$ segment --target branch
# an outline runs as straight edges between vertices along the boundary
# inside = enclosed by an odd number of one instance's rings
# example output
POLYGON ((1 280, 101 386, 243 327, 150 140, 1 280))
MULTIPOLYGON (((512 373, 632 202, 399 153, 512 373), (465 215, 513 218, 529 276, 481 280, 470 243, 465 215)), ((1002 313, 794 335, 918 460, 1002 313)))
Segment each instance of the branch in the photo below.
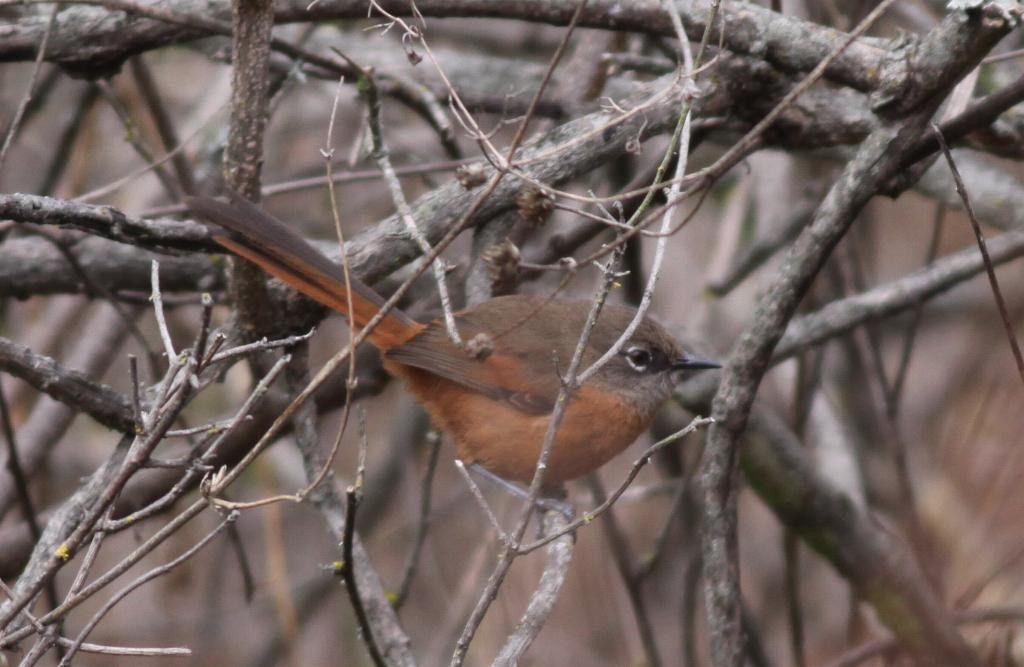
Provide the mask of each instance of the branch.
POLYGON ((956 191, 960 197, 971 224, 981 256, 985 265, 987 276, 999 314, 1003 323, 1015 362, 1022 380, 1024 380, 1024 359, 1006 306, 1004 297, 995 274, 986 239, 982 230, 955 162, 938 126, 933 124, 932 128, 939 142, 941 150, 953 177, 956 191))
POLYGON ((27 347, 0 337, 0 369, 24 380, 37 389, 49 395, 56 400, 88 414, 101 424, 125 434, 133 434, 135 429, 131 402, 113 389, 94 381, 87 375, 64 367, 52 358, 37 354, 27 347))
POLYGON ((751 436, 747 439, 741 459, 744 473, 760 496, 765 499, 784 524, 794 530, 804 541, 832 563, 860 597, 873 606, 883 622, 898 635, 906 648, 918 655, 930 655, 929 664, 976 664, 970 653, 960 653, 953 663, 944 654, 957 645, 961 652, 966 649, 944 606, 910 552, 892 533, 886 531, 848 497, 820 476, 794 433, 774 414, 758 409, 751 418, 751 436), (921 647, 924 642, 934 642, 937 646, 921 647))
MULTIPOLYGON (((236 192, 249 201, 258 202, 260 193, 260 178, 262 169, 264 132, 269 114, 268 107, 270 43, 274 20, 271 0, 232 0, 232 56, 230 113, 223 165, 224 182, 229 191, 236 192)), ((246 335, 255 338, 275 332, 280 314, 271 304, 264 271, 249 261, 236 258, 230 265, 232 300, 233 308, 246 335)))
MULTIPOLYGON (((936 652, 949 645, 964 645, 956 631, 952 619, 905 544, 817 470, 809 452, 816 448, 803 443, 781 418, 766 409, 754 408, 739 456, 744 475, 759 496, 785 526, 793 530, 810 546, 827 559, 865 601, 874 608, 880 619, 906 649, 920 654, 922 644, 934 644, 925 651, 936 652)), ((677 394, 686 408, 695 413, 706 412, 717 387, 712 377, 685 383, 677 394)), ((932 657, 927 664, 952 664, 932 657)), ((966 665, 974 663, 965 661, 953 664, 966 665)))
POLYGON ((568 524, 566 517, 557 511, 548 511, 543 516, 543 534, 551 534, 562 533, 561 537, 551 542, 547 548, 547 560, 537 588, 532 594, 526 610, 492 664, 496 666, 509 667, 517 665, 520 659, 536 638, 550 615, 569 570, 574 548, 575 536, 564 531, 568 524))
MULTIPOLYGON (((150 517, 170 511, 175 503, 198 485, 199 475, 191 483, 182 484, 184 472, 180 470, 156 469, 129 484, 119 498, 111 517, 124 528, 139 525, 144 512, 151 512, 150 517)), ((270 393, 264 400, 260 408, 250 414, 251 418, 241 422, 222 444, 209 464, 215 469, 236 464, 268 428, 289 403, 288 399, 280 393, 270 393)), ((0 578, 6 579, 17 575, 27 560, 34 543, 25 523, 0 530, 0 578)), ((353 401, 380 393, 389 381, 380 365, 379 356, 374 350, 366 350, 359 359, 359 374, 356 389, 351 396, 353 401)), ((345 372, 339 372, 315 394, 318 412, 323 413, 341 406, 346 400, 345 372)), ((130 412, 121 416, 126 419, 131 418, 130 412)))
MULTIPOLYGON (((0 218, 78 229, 118 241, 165 252, 195 250, 214 252, 221 250, 209 240, 205 226, 167 219, 140 219, 110 208, 22 194, 0 195, 0 218)), ((822 93, 812 90, 799 98, 789 112, 781 117, 765 137, 774 145, 789 148, 809 148, 861 142, 877 125, 877 118, 869 111, 863 94, 834 89, 822 93)), ((793 81, 750 58, 719 58, 722 84, 694 110, 708 118, 728 112, 753 123, 763 116, 789 89, 793 81), (733 89, 731 81, 744 81, 744 86, 733 89)), ((399 219, 395 215, 349 241, 354 274, 371 283, 416 256, 418 249, 405 241, 399 219)), ((965 173, 969 188, 978 193, 979 212, 987 218, 998 216, 995 220, 1016 219, 1020 207, 1012 204, 1024 194, 1018 183, 1004 171, 986 165, 984 177, 975 178, 971 169, 965 173), (979 196, 994 189, 992 196, 979 196)), ((24 294, 71 289, 72 277, 64 270, 43 274, 15 257, 17 239, 0 246, 0 269, 0 285, 24 288, 24 294)), ((451 210, 463 211, 468 207, 465 189, 453 182, 421 197, 413 206, 414 217, 423 224, 428 241, 435 242, 451 222, 451 210)), ((624 153, 624 143, 615 146, 585 145, 565 157, 564 173, 555 163, 564 156, 552 156, 549 167, 533 166, 529 173, 554 185, 624 153)), ((221 280, 211 265, 193 270, 170 263, 168 289, 194 290, 215 288, 221 280), (190 275, 199 284, 190 284, 190 275)), ((75 253, 81 247, 83 267, 96 266, 98 284, 116 288, 106 280, 118 274, 99 243, 83 242, 74 246, 75 253)), ((556 129, 536 140, 534 152, 541 152, 541 146, 608 120, 605 112, 597 112, 556 129)), ((125 257, 122 289, 144 289, 148 287, 147 262, 136 261, 129 250, 114 251, 125 257)), ((932 168, 918 186, 927 193, 959 205, 959 201, 947 187, 949 170, 932 168)), ((494 208, 511 207, 517 190, 499 192, 494 208)), ((54 249, 48 249, 39 261, 57 261, 54 249)), ((661 119, 667 108, 660 104, 653 110, 661 119)), ((337 244, 326 244, 325 251, 331 252, 337 244)), ((635 104, 638 96, 629 99, 635 104)))
MULTIPOLYGON (((600 110, 559 126, 525 143, 515 157, 530 178, 553 185, 565 182, 629 151, 637 140, 645 140, 673 126, 676 120, 680 92, 671 75, 640 86, 634 94, 618 102, 619 106, 635 112, 625 116, 615 111, 600 110)), ((110 207, 92 206, 37 196, 0 194, 0 217, 39 224, 52 224, 81 230, 122 242, 163 251, 184 250, 219 252, 220 248, 211 242, 206 226, 190 222, 132 218, 110 207)), ((346 244, 352 272, 366 282, 373 283, 417 257, 421 249, 408 235, 399 216, 394 215, 357 235, 346 244)), ((468 190, 455 180, 420 197, 411 206, 413 216, 419 223, 428 242, 435 245, 454 224, 471 211, 478 194, 477 188, 468 190)), ((517 179, 504 179, 476 213, 474 220, 486 220, 513 206, 523 186, 517 179)), ((731 108, 730 93, 713 93, 694 103, 694 112, 717 114, 731 108)), ((486 179, 493 176, 495 171, 489 167, 482 170, 486 179)))
POLYGON ((195 222, 166 219, 153 220, 129 216, 114 207, 83 204, 72 201, 27 194, 0 194, 0 219, 10 219, 18 222, 58 226, 78 230, 128 244, 171 253, 186 251, 218 252, 218 246, 210 240, 210 234, 206 227, 195 222))
MULTIPOLYGON (((970 247, 941 259, 901 278, 856 295, 832 302, 816 311, 793 319, 774 350, 772 364, 779 363, 809 348, 846 333, 866 322, 891 316, 911 308, 924 301, 937 296, 984 271, 984 262, 976 248, 970 247)), ((1024 256, 1024 231, 1011 231, 992 239, 987 243, 993 264, 998 265, 1024 256)))
MULTIPOLYGON (((716 422, 710 429, 702 468, 704 484, 704 531, 702 535, 707 615, 712 629, 712 653, 716 666, 736 665, 742 663, 742 649, 736 527, 736 486, 737 442, 746 425, 760 381, 768 367, 773 350, 815 276, 863 206, 901 169, 902 156, 915 145, 945 91, 981 59, 1012 27, 992 5, 979 14, 952 13, 919 44, 918 58, 930 65, 921 71, 927 77, 918 81, 913 98, 926 94, 927 103, 901 101, 893 111, 900 113, 911 107, 917 110, 904 120, 887 123, 870 135, 816 211, 813 221, 794 243, 776 277, 729 358, 711 412, 716 422)), ((977 658, 954 632, 940 634, 931 641, 916 640, 911 648, 935 664, 977 665, 977 658)))
MULTIPOLYGON (((179 0, 149 3, 143 7, 127 2, 103 1, 108 7, 71 6, 60 13, 45 58, 73 69, 118 68, 123 61, 136 53, 204 37, 212 27, 190 17, 200 17, 225 22, 229 14, 228 1, 179 0)), ((725 3, 719 23, 709 32, 712 43, 722 40, 725 47, 738 54, 756 54, 780 70, 791 72, 809 71, 832 51, 844 33, 803 19, 785 16, 750 3, 725 3)), ((483 17, 521 20, 563 26, 568 24, 577 5, 571 0, 524 0, 500 3, 483 0, 418 0, 415 10, 427 17, 483 17)), ((580 16, 580 26, 674 37, 672 24, 658 0, 637 0, 624 4, 615 0, 593 0, 580 16)), ((872 39, 859 39, 825 74, 832 81, 864 91, 873 90, 882 82, 881 71, 891 44, 872 39)), ((326 0, 311 6, 307 0, 276 2, 274 21, 278 24, 293 22, 318 22, 366 18, 366 3, 362 0, 326 0)), ((20 21, 0 33, 0 61, 32 59, 36 54, 46 23, 35 16, 20 21)), ((676 3, 687 34, 698 41, 705 31, 709 2, 701 2, 696 8, 682 2, 676 3)), ((412 16, 412 6, 403 0, 389 0, 378 3, 391 14, 406 17, 412 16)))
POLYGON ((149 283, 149 267, 152 259, 160 259, 161 287, 165 294, 176 292, 215 292, 224 288, 223 276, 215 259, 199 254, 176 256, 160 255, 121 243, 116 243, 104 238, 89 236, 69 245, 66 250, 89 279, 86 285, 64 254, 49 240, 37 237, 12 238, 0 244, 0 297, 25 298, 29 296, 65 293, 86 293, 93 297, 92 288, 97 287, 115 294, 133 291, 141 294, 147 291, 149 283))

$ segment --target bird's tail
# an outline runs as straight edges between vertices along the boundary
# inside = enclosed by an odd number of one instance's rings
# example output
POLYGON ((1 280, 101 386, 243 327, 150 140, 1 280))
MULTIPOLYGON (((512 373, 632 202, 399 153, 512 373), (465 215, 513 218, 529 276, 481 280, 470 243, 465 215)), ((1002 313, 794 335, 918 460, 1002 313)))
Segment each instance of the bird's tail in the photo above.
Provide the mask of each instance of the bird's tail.
MULTIPOLYGON (((237 195, 232 195, 230 203, 204 197, 188 198, 187 205, 194 216, 217 225, 213 239, 233 253, 253 262, 269 273, 316 301, 352 319, 356 327, 364 327, 382 308, 384 301, 375 291, 354 277, 350 277, 351 301, 350 305, 342 268, 308 243, 288 226, 237 195)), ((395 307, 371 332, 368 340, 383 351, 405 342, 423 330, 424 326, 395 307)))

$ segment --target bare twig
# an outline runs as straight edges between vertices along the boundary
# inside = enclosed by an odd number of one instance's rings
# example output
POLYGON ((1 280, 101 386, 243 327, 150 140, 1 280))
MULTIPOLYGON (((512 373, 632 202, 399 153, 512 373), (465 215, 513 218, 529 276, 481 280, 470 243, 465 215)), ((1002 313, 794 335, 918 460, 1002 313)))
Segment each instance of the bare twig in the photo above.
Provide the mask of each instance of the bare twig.
POLYGON ((76 573, 72 583, 65 598, 66 599, 78 593, 84 585, 90 571, 95 563, 103 543, 108 533, 103 524, 108 522, 113 508, 109 508, 100 523, 93 535, 88 548, 76 573))
POLYGON ((70 158, 73 152, 73 148, 89 118, 99 96, 98 88, 93 84, 88 84, 81 92, 73 104, 74 112, 56 141, 56 147, 42 177, 39 184, 34 191, 44 195, 52 195, 72 162, 70 158))
MULTIPOLYGON (((404 224, 407 231, 417 244, 424 255, 429 254, 430 246, 419 227, 405 196, 400 182, 391 163, 390 154, 384 139, 381 117, 381 102, 373 70, 359 65, 336 49, 334 50, 360 72, 360 90, 366 95, 367 117, 372 146, 372 155, 382 173, 398 215, 404 224)), ((436 283, 446 329, 450 339, 456 346, 461 347, 463 342, 459 334, 445 278, 446 271, 444 263, 439 257, 431 263, 436 283)))
MULTIPOLYGON (((207 129, 212 122, 222 114, 223 106, 212 112, 187 136, 181 141, 175 145, 166 147, 166 151, 163 155, 146 159, 146 164, 129 171, 124 175, 89 191, 74 197, 73 201, 82 203, 100 200, 117 191, 141 176, 152 171, 160 173, 164 164, 170 161, 173 166, 180 162, 185 162, 183 154, 189 143, 207 129)), ((183 204, 167 205, 158 209, 170 213, 183 212, 187 209, 183 204)), ((189 177, 184 175, 185 183, 189 177)), ((176 170, 180 168, 175 166, 176 170)))
POLYGON ((61 8, 60 4, 55 4, 51 10, 49 19, 40 41, 29 83, 12 120, 9 125, 0 150, 0 173, 2 171, 7 153, 18 131, 21 122, 25 115, 31 101, 46 53, 48 44, 61 8))
POLYGON ((521 658, 541 631, 555 605, 559 592, 567 577, 573 553, 574 537, 563 532, 568 520, 561 512, 549 510, 542 515, 542 530, 546 533, 562 532, 562 536, 549 544, 547 558, 544 569, 536 589, 533 593, 524 613, 492 664, 501 667, 513 667, 518 664, 521 658))
POLYGON ((162 162, 155 159, 152 152, 141 137, 138 125, 132 116, 131 112, 118 95, 108 80, 101 80, 96 83, 101 95, 115 112, 123 125, 125 139, 133 148, 139 156, 146 164, 145 170, 151 169, 160 182, 169 197, 173 200, 179 199, 182 192, 180 185, 170 173, 164 168, 162 162))
POLYGON ((955 182, 957 191, 962 200, 973 230, 977 244, 983 260, 987 276, 1021 380, 1024 382, 1024 361, 1015 332, 992 264, 984 234, 975 215, 962 179, 940 129, 934 122, 931 127, 949 167, 955 182))
MULTIPOLYGON (((29 526, 33 541, 38 541, 42 534, 35 506, 32 500, 24 470, 21 464, 8 403, 7 399, 0 381, 0 428, 7 443, 8 458, 6 467, 12 478, 21 512, 29 526)), ((51 581, 46 588, 46 595, 51 608, 56 607, 58 602, 55 583, 51 581)))
MULTIPOLYGON (((913 316, 904 334, 904 340, 897 369, 892 381, 887 402, 889 413, 894 420, 898 415, 900 408, 904 384, 908 373, 913 352, 917 332, 921 322, 925 303, 921 302, 913 310, 913 316)), ((939 244, 941 238, 946 209, 944 205, 938 204, 936 210, 932 233, 926 252, 925 261, 926 266, 933 264, 937 256, 939 244)))
MULTIPOLYGON (((1004 21, 972 23, 973 29, 964 29, 963 16, 954 11, 924 39, 925 43, 942 44, 943 75, 921 86, 931 94, 920 99, 928 100, 901 121, 881 126, 863 145, 819 207, 810 226, 798 237, 779 273, 727 362, 712 413, 718 423, 710 428, 703 465, 704 490, 704 530, 702 534, 707 614, 712 631, 712 658, 717 667, 740 665, 743 658, 743 647, 737 562, 736 513, 737 441, 744 428, 761 378, 767 369, 770 355, 805 292, 830 252, 852 223, 854 216, 884 183, 878 176, 889 178, 902 168, 891 158, 910 149, 941 100, 941 95, 972 67, 1009 27, 1004 21)), ((944 634, 942 645, 922 643, 914 648, 944 664, 975 664, 978 660, 960 637, 944 634)), ((862 22, 861 31, 892 3, 884 1, 862 22)))
POLYGON ((154 306, 154 312, 168 364, 171 365, 177 362, 177 357, 166 321, 163 306, 159 283, 159 264, 157 260, 151 261, 151 300, 154 306))
POLYGON ((454 464, 457 470, 465 481, 478 505, 481 509, 497 535, 500 543, 504 545, 509 544, 511 540, 501 525, 479 487, 473 479, 463 462, 459 459, 455 459, 454 464))
POLYGON ((362 498, 364 478, 365 444, 366 435, 363 413, 360 411, 360 461, 355 482, 346 489, 346 509, 344 534, 341 541, 342 561, 335 564, 334 570, 343 580, 361 632, 363 641, 374 664, 378 667, 388 667, 379 648, 360 593, 355 575, 355 562, 353 556, 353 548, 356 513, 362 498))
MULTIPOLYGON (((657 644, 649 612, 644 599, 641 578, 637 575, 626 537, 611 506, 601 516, 601 524, 617 570, 621 579, 631 606, 644 654, 645 663, 651 667, 660 667, 663 663, 657 644)), ((607 502, 607 496, 597 474, 590 474, 586 480, 586 484, 591 491, 594 501, 601 505, 607 502)))
POLYGON ((572 395, 578 387, 577 376, 586 346, 616 277, 616 268, 621 252, 616 252, 605 269, 603 279, 595 297, 572 357, 565 372, 547 427, 535 470, 524 507, 508 541, 499 553, 499 561, 479 598, 478 602, 466 624, 453 652, 451 667, 457 667, 462 664, 474 635, 495 598, 517 554, 517 547, 526 531, 531 516, 542 489, 543 480, 559 428, 572 395))
POLYGON ((27 479, 21 464, 8 403, 0 382, 0 423, 8 451, 7 471, 11 476, 22 513, 29 525, 33 540, 39 540, 41 532, 36 511, 29 492, 27 479))
POLYGON ((198 194, 192 168, 183 152, 175 149, 182 145, 154 78, 142 54, 130 60, 131 71, 143 99, 152 117, 165 151, 170 155, 176 178, 183 192, 190 195, 198 194))
MULTIPOLYGON (((696 417, 684 428, 651 445, 633 464, 623 481, 605 501, 593 509, 584 512, 581 518, 571 523, 566 527, 565 532, 570 532, 590 523, 614 505, 630 486, 642 468, 648 464, 655 453, 700 428, 713 424, 715 420, 709 417, 696 417)), ((556 532, 534 542, 519 546, 519 553, 529 553, 562 535, 556 532)))
MULTIPOLYGON (((425 438, 430 450, 426 467, 421 485, 419 511, 413 543, 406 561, 399 584, 394 597, 394 607, 399 610, 408 597, 417 571, 423 546, 426 540, 431 521, 431 502, 433 481, 438 462, 442 439, 440 433, 431 428, 427 431, 425 438)), ((463 467, 456 463, 461 472, 463 467)))
POLYGON ((88 635, 109 611, 134 590, 154 579, 167 573, 193 557, 222 531, 235 521, 238 516, 238 512, 231 512, 221 523, 196 544, 177 557, 165 564, 155 568, 137 578, 112 596, 88 621, 78 635, 60 663, 60 667, 68 667, 73 657, 81 647, 88 635))
MULTIPOLYGON (((324 159, 332 217, 339 248, 348 310, 345 314, 348 325, 349 340, 356 339, 355 319, 353 313, 354 303, 353 299, 349 264, 342 227, 340 209, 332 178, 332 169, 334 149, 333 133, 335 125, 336 114, 344 78, 339 79, 328 124, 325 146, 320 150, 324 159)), ((344 404, 342 418, 332 447, 320 470, 296 496, 300 501, 308 496, 325 480, 331 469, 348 423, 352 402, 348 399, 355 388, 356 376, 355 354, 350 354, 348 358, 348 373, 346 381, 346 400, 344 404)))
POLYGON ((233 358, 243 357, 258 352, 264 352, 282 348, 287 349, 308 341, 316 330, 311 329, 308 333, 289 336, 283 338, 270 340, 263 338, 257 341, 236 346, 226 350, 217 352, 208 360, 206 364, 218 364, 233 358))

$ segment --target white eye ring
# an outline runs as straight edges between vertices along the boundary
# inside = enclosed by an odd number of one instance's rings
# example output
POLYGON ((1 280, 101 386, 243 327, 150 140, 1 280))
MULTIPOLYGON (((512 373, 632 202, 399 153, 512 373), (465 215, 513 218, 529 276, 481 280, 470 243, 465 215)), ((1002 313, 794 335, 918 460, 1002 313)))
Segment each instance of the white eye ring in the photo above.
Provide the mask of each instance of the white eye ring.
POLYGON ((641 347, 633 346, 624 351, 624 355, 630 366, 637 372, 645 372, 652 361, 652 354, 647 350, 641 347))

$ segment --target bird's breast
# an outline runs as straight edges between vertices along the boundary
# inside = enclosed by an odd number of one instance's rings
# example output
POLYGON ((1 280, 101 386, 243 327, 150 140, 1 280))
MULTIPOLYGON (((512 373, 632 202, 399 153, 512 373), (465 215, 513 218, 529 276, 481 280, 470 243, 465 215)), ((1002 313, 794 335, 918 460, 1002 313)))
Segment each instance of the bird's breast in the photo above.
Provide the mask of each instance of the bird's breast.
MULTIPOLYGON (((539 458, 551 416, 525 413, 504 401, 497 400, 425 371, 390 361, 385 364, 391 373, 403 378, 437 425, 449 435, 455 443, 459 458, 467 464, 476 463, 505 479, 527 483, 531 481, 539 458)), ((646 420, 631 405, 599 387, 585 385, 574 394, 569 403, 558 431, 545 476, 546 485, 554 485, 583 476, 597 469, 631 444, 646 427, 646 420)))

